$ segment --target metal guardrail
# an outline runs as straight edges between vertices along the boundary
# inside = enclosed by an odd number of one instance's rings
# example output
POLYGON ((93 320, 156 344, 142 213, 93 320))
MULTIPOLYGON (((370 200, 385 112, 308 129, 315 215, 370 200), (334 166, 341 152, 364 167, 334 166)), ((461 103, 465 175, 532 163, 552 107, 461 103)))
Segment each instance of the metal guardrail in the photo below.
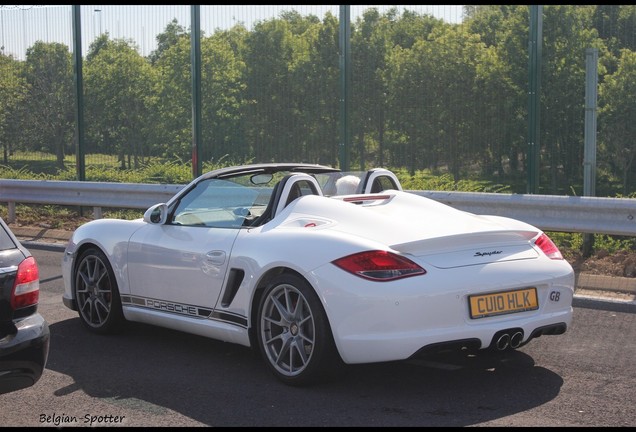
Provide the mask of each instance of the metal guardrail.
POLYGON ((142 184, 130 183, 93 182, 42 180, 21 180, 5 179, 0 181, 0 202, 8 202, 8 223, 16 222, 15 203, 63 205, 94 207, 94 219, 102 218, 102 208, 145 209, 156 203, 166 202, 186 185, 142 184))
MULTIPOLYGON (((477 214, 485 214, 509 217, 527 222, 547 231, 589 233, 615 235, 636 236, 636 199, 516 194, 507 194, 467 192, 415 191, 408 192, 433 199, 458 209, 477 214)), ((90 182, 41 180, 20 180, 2 179, 0 183, 0 202, 8 203, 8 222, 15 222, 15 203, 22 203, 94 207, 94 218, 102 218, 102 208, 122 208, 145 209, 156 203, 167 201, 186 185, 135 184, 125 183, 90 182)))
POLYGON ((521 194, 508 194, 461 192, 417 191, 408 191, 450 205, 455 208, 477 214, 495 215, 509 217, 526 222, 547 231, 589 233, 615 235, 636 236, 636 199, 621 198, 588 197, 521 194))

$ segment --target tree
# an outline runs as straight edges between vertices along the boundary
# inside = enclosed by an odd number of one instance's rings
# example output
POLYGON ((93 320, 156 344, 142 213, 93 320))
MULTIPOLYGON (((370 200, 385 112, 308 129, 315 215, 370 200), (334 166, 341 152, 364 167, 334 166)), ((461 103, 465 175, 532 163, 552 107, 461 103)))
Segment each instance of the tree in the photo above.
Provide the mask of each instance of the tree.
POLYGON ((314 16, 302 17, 296 12, 281 13, 281 18, 258 22, 246 41, 245 61, 247 66, 246 91, 249 104, 245 115, 249 126, 246 136, 252 146, 255 161, 260 162, 268 161, 297 160, 303 152, 306 140, 302 113, 305 107, 306 95, 303 89, 306 84, 305 65, 309 60, 310 44, 311 37, 315 37, 314 25, 318 22, 314 16))
POLYGON ((377 159, 379 164, 383 165, 385 161, 384 152, 386 97, 386 84, 382 78, 382 74, 386 68, 386 59, 390 41, 389 27, 393 22, 397 13, 394 8, 385 15, 380 14, 376 8, 366 9, 353 28, 351 45, 352 73, 351 83, 352 87, 351 96, 353 101, 350 103, 353 135, 356 142, 358 161, 360 171, 366 169, 367 152, 372 151, 373 141, 377 141, 377 159))
POLYGON ((478 36, 470 34, 465 29, 446 26, 435 28, 427 40, 418 41, 409 49, 397 49, 393 52, 387 77, 391 106, 391 125, 403 134, 409 170, 411 174, 425 166, 436 168, 441 164, 447 166, 455 181, 459 181, 464 166, 473 160, 477 149, 470 145, 472 136, 478 125, 474 116, 476 96, 476 68, 485 49, 478 36))
POLYGON ((24 125, 23 138, 25 147, 35 151, 43 151, 52 153, 56 155, 56 162, 59 169, 65 169, 64 160, 66 152, 72 152, 73 146, 74 122, 74 101, 72 64, 71 55, 67 46, 59 43, 47 43, 38 41, 26 51, 26 62, 24 71, 27 91, 23 106, 25 117, 28 113, 29 122, 24 125))
MULTIPOLYGON (((248 151, 242 138, 243 132, 243 120, 241 116, 243 108, 245 87, 244 80, 245 66, 236 52, 243 44, 240 40, 245 34, 244 27, 239 25, 229 30, 216 32, 212 35, 201 39, 201 70, 202 150, 201 159, 208 161, 219 160, 229 155, 239 158, 244 157, 248 151)), ((156 141, 164 157, 176 156, 187 161, 190 157, 192 144, 192 118, 190 42, 188 38, 181 38, 175 44, 164 50, 155 65, 162 78, 158 86, 158 97, 157 111, 159 118, 156 129, 156 141)))
POLYGON ((171 47, 177 44, 180 40, 185 39, 189 40, 190 35, 183 26, 178 24, 178 20, 175 18, 167 25, 164 31, 156 36, 157 45, 157 49, 150 53, 149 58, 153 66, 163 54, 166 51, 171 47))
POLYGON ((591 5, 583 7, 591 10, 593 27, 597 30, 600 38, 603 39, 609 50, 617 58, 621 56, 620 51, 625 48, 636 51, 636 5, 591 5))
POLYGON ((95 56, 99 53, 101 49, 107 47, 111 41, 109 34, 107 31, 101 34, 89 45, 89 49, 86 57, 86 61, 88 62, 92 61, 95 56))
POLYGON ((223 33, 217 33, 202 40, 201 46, 202 66, 202 138, 204 146, 202 154, 204 160, 218 161, 229 155, 241 160, 247 157, 249 146, 245 143, 244 134, 244 121, 242 114, 245 103, 245 64, 235 53, 229 39, 223 33))
POLYGON ((463 24, 467 30, 478 36, 486 46, 483 58, 477 65, 476 87, 479 91, 475 115, 480 126, 473 136, 473 144, 478 150, 475 155, 480 164, 481 171, 485 178, 494 178, 500 182, 511 181, 518 184, 518 179, 525 179, 524 157, 527 150, 528 60, 529 11, 527 6, 511 5, 479 5, 465 8, 467 18, 463 24))
POLYGON ((289 154, 294 155, 297 161, 315 162, 325 159, 334 166, 338 147, 338 121, 339 69, 336 65, 338 61, 338 22, 332 14, 328 13, 323 22, 311 14, 300 19, 300 14, 294 12, 297 18, 290 20, 292 33, 294 66, 291 70, 291 90, 293 101, 293 112, 294 120, 290 138, 289 154))
POLYGON ((8 164, 10 154, 11 154, 15 145, 14 141, 17 137, 16 128, 14 127, 17 123, 16 113, 24 98, 26 87, 22 67, 22 63, 16 60, 11 55, 6 55, 0 50, 0 141, 3 151, 3 160, 4 164, 8 164))
MULTIPOLYGON (((592 27, 589 9, 566 5, 546 5, 544 9, 543 42, 543 75, 551 78, 542 80, 541 97, 541 165, 543 178, 548 180, 549 184, 545 189, 553 194, 568 192, 567 186, 581 185, 583 176, 583 141, 585 102, 585 54, 587 48, 599 48, 601 59, 607 51, 596 30, 592 27)), ((599 75, 605 74, 600 61, 599 75)))
POLYGON ((354 136, 357 143, 360 170, 365 168, 367 157, 371 158, 369 164, 382 166, 393 162, 392 157, 394 153, 391 148, 387 148, 386 138, 387 134, 387 82, 385 78, 389 53, 395 49, 411 49, 416 42, 427 39, 435 28, 445 25, 443 21, 426 14, 422 15, 410 10, 404 10, 401 15, 395 7, 381 15, 376 8, 370 8, 365 11, 362 18, 358 18, 352 33, 352 60, 354 73, 352 79, 352 112, 354 136))
POLYGON ((154 131, 155 144, 158 154, 165 158, 176 157, 181 160, 189 161, 191 157, 192 137, 192 96, 190 42, 188 38, 183 38, 163 51, 154 64, 155 69, 160 79, 157 86, 157 96, 156 113, 158 117, 154 131))
POLYGON ((599 126, 602 152, 599 158, 609 165, 612 171, 619 173, 622 178, 622 195, 627 195, 630 190, 630 180, 636 176, 636 142, 634 138, 636 134, 636 52, 626 49, 622 49, 617 71, 613 74, 606 77, 599 89, 599 126))
POLYGON ((85 73, 86 105, 89 134, 95 140, 95 144, 110 153, 117 153, 121 169, 138 167, 148 154, 151 145, 148 139, 154 126, 151 115, 157 78, 151 64, 139 54, 135 45, 130 41, 118 39, 110 41, 97 52, 91 60, 86 62, 85 73))

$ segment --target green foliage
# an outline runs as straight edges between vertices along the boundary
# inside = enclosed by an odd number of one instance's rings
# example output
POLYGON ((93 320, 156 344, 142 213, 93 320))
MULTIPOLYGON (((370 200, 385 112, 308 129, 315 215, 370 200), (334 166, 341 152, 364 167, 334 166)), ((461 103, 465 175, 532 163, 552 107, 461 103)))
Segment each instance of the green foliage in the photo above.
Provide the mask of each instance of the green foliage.
POLYGON ((13 151, 15 146, 13 143, 20 134, 16 127, 16 116, 19 110, 18 109, 24 101, 26 90, 26 83, 23 77, 23 64, 16 60, 11 55, 5 55, 3 51, 3 47, 0 47, 0 143, 2 144, 3 158, 2 162, 7 163, 9 154, 13 151))
POLYGON ((609 172, 615 173, 620 176, 622 185, 621 194, 630 193, 631 185, 636 177, 633 168, 636 164, 636 120, 636 104, 633 97, 636 92, 636 52, 625 49, 621 53, 616 72, 607 76, 604 82, 600 87, 599 94, 603 99, 599 110, 606 120, 602 126, 602 132, 607 139, 604 143, 605 152, 604 163, 609 172))
POLYGON ((552 241, 562 250, 575 250, 580 251, 583 245, 583 235, 580 233, 574 233, 552 232, 547 232, 552 241))
MULTIPOLYGON (((636 251, 636 238, 632 237, 618 236, 599 234, 594 234, 592 242, 593 246, 593 252, 604 251, 611 255, 621 251, 636 251)), ((564 254, 576 251, 582 252, 584 239, 584 234, 579 233, 547 232, 551 239, 564 254)), ((572 258, 569 256, 565 256, 566 259, 572 258)))
MULTIPOLYGON (((74 227, 89 219, 79 219, 76 209, 63 206, 45 205, 17 204, 15 208, 16 218, 23 226, 33 226, 54 229, 63 229, 66 221, 72 221, 72 226, 74 227)), ((0 216, 7 222, 8 212, 7 208, 3 202, 0 206, 0 216)))
POLYGON ((86 136, 90 146, 105 153, 117 154, 120 168, 137 168, 144 163, 147 155, 153 154, 152 142, 148 142, 148 137, 153 137, 156 130, 154 106, 155 100, 154 90, 157 86, 158 72, 138 52, 136 47, 129 41, 118 39, 111 41, 106 38, 100 46, 98 51, 91 53, 90 60, 86 62, 85 71, 87 124, 89 125, 86 136))
MULTIPOLYGON (((351 76, 342 75, 339 19, 328 12, 322 19, 291 10, 247 27, 242 23, 201 36, 200 134, 197 158, 210 168, 231 160, 276 161, 300 161, 338 166, 339 162, 361 167, 386 166, 405 168, 414 188, 525 193, 528 146, 528 49, 529 5, 475 5, 466 7, 462 23, 451 23, 417 11, 418 6, 381 11, 372 6, 351 24, 351 76), (346 113, 342 112, 343 93, 348 96, 346 113), (346 117, 350 129, 342 129, 346 117)), ((601 196, 636 194, 636 151, 634 147, 635 71, 635 5, 543 5, 539 170, 541 194, 581 194, 583 175, 585 49, 599 49, 598 174, 596 193, 601 196)), ((174 18, 156 38, 158 48, 145 58, 134 41, 114 38, 106 31, 92 41, 84 62, 83 136, 81 143, 88 177, 101 181, 134 181, 183 182, 192 176, 180 163, 192 163, 193 130, 192 59, 189 29, 174 18)), ((19 61, 0 51, 0 145, 4 165, 18 171, 25 167, 36 173, 73 180, 77 154, 72 54, 66 45, 38 41, 28 49, 26 60, 19 61), (52 154, 24 164, 19 153, 52 154)))
POLYGON ((139 173, 139 175, 143 177, 147 183, 180 184, 188 184, 192 179, 192 170, 190 165, 182 163, 178 161, 170 161, 164 163, 154 162, 146 165, 140 170, 134 170, 139 173))
MULTIPOLYGON (((168 160, 154 158, 135 169, 120 169, 116 157, 107 155, 98 155, 94 154, 87 160, 91 162, 85 169, 86 181, 94 181, 124 183, 149 183, 172 184, 188 184, 193 178, 193 174, 191 164, 178 159, 168 160)), ((39 180, 54 180, 77 181, 75 170, 71 160, 67 159, 67 170, 52 169, 54 162, 50 156, 46 159, 38 159, 30 161, 28 152, 18 155, 20 164, 0 165, 0 178, 10 179, 39 180), (27 167, 34 167, 47 172, 33 172, 27 167), (42 168, 49 165, 46 169, 42 168)), ((248 161, 235 160, 226 155, 215 161, 207 161, 201 164, 204 172, 225 167, 252 163, 248 161)))
POLYGON ((613 254, 618 251, 625 250, 636 250, 636 238, 620 236, 602 235, 594 235, 594 246, 595 250, 606 250, 609 254, 613 254))
POLYGON ((19 168, 15 168, 11 166, 0 165, 0 178, 7 179, 32 180, 45 180, 52 179, 51 176, 44 173, 35 173, 25 166, 19 168))
MULTIPOLYGON (((20 225, 38 227, 49 229, 74 230, 80 225, 93 219, 92 209, 82 208, 71 206, 24 204, 20 203, 15 206, 16 219, 20 225)), ((130 220, 140 218, 143 216, 144 211, 136 209, 120 209, 104 208, 101 215, 105 218, 110 218, 130 220)), ((4 203, 0 203, 0 216, 7 222, 8 214, 8 208, 4 203)))
POLYGON ((509 193, 509 187, 504 185, 496 184, 487 181, 471 180, 463 180, 455 181, 450 173, 438 175, 433 175, 427 170, 416 171, 412 176, 405 168, 395 168, 393 171, 400 181, 404 190, 424 190, 447 191, 479 192, 502 193, 509 193))
POLYGON ((145 210, 133 209, 111 209, 105 208, 107 209, 103 209, 103 216, 106 218, 121 219, 126 220, 130 220, 142 218, 145 210))

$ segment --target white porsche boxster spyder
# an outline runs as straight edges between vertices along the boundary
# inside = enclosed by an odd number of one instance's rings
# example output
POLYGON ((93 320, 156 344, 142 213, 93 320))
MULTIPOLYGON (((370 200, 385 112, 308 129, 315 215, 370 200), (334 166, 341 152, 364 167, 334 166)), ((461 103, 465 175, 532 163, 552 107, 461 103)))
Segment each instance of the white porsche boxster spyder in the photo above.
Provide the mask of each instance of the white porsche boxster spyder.
POLYGON ((258 349, 274 375, 289 385, 307 385, 345 365, 402 360, 447 350, 506 350, 519 348, 541 335, 562 335, 571 324, 575 273, 553 242, 540 229, 517 220, 496 216, 474 215, 404 190, 393 172, 379 168, 355 175, 325 166, 309 164, 271 163, 230 167, 211 171, 193 180, 166 203, 155 204, 138 220, 96 219, 76 229, 63 255, 64 305, 78 312, 82 323, 95 333, 118 332, 129 321, 148 323, 258 349))

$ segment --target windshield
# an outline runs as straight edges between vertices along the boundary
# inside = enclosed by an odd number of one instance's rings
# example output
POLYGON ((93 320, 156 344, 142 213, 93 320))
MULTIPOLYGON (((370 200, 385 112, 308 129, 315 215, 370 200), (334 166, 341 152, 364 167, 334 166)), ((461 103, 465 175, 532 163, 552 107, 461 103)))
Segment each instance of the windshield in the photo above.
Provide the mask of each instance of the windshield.
MULTIPOLYGON (((178 200, 173 203, 171 214, 170 223, 177 225, 228 228, 238 228, 252 225, 255 220, 265 212, 276 184, 292 171, 280 171, 270 174, 257 174, 249 173, 225 177, 221 179, 217 178, 204 179, 199 182, 178 200)), ((322 190, 323 195, 327 195, 324 190, 331 188, 335 190, 336 181, 342 177, 342 173, 338 172, 311 174, 317 181, 322 190)))

